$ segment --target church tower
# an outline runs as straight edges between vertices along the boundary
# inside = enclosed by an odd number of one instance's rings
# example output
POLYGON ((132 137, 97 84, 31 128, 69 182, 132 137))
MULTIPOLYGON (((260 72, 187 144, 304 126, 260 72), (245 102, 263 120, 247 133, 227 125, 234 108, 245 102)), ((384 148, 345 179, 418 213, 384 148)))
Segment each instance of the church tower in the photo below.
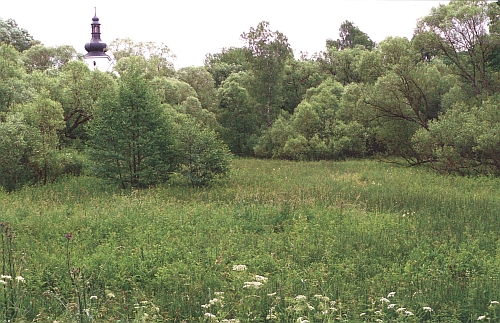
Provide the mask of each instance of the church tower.
POLYGON ((85 44, 85 49, 87 53, 84 57, 84 61, 86 62, 90 69, 97 69, 101 71, 110 71, 113 64, 112 60, 106 53, 107 48, 107 44, 102 41, 101 38, 100 26, 99 19, 96 14, 96 8, 95 10, 95 14, 92 19, 91 28, 91 38, 90 42, 85 44))

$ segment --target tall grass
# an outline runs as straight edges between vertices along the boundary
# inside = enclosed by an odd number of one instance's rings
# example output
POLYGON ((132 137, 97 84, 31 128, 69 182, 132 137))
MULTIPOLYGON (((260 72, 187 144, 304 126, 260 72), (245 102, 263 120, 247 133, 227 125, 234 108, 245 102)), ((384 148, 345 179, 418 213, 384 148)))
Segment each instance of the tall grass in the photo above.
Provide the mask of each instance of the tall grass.
POLYGON ((32 187, 8 194, 0 192, 0 219, 13 231, 12 245, 2 244, 3 265, 10 260, 13 271, 0 273, 7 276, 0 299, 6 310, 0 313, 0 319, 15 321, 63 322, 230 321, 251 322, 330 322, 347 320, 353 322, 471 322, 479 319, 498 321, 500 293, 499 271, 500 263, 499 241, 500 221, 499 179, 450 177, 436 175, 423 169, 398 167, 373 161, 320 162, 308 163, 235 159, 230 179, 211 188, 195 189, 178 182, 145 190, 121 191, 98 179, 89 177, 67 178, 48 186, 32 187))

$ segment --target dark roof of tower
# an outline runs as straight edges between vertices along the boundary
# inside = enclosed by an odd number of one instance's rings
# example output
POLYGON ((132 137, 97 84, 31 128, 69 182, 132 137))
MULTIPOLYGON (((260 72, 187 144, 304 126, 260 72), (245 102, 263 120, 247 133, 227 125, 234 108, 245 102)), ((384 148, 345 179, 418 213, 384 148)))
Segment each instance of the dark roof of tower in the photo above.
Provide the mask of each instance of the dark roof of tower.
POLYGON ((92 20, 91 26, 92 30, 91 34, 92 36, 90 42, 85 44, 85 49, 88 53, 84 56, 88 57, 105 56, 109 56, 105 53, 107 44, 101 41, 100 34, 100 26, 99 19, 95 14, 92 20))

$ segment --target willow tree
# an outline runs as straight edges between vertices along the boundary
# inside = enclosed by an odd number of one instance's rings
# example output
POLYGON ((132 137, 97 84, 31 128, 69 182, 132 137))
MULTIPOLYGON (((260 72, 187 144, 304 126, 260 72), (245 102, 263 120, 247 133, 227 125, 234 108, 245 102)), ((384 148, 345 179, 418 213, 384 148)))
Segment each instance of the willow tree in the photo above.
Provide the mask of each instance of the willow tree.
POLYGON ((427 55, 432 54, 442 57, 444 61, 453 67, 454 73, 460 76, 465 85, 464 88, 469 88, 473 90, 472 95, 488 94, 493 92, 493 76, 489 69, 489 59, 497 51, 500 33, 498 33, 500 8, 495 2, 490 4, 486 1, 470 0, 452 0, 449 4, 436 7, 431 10, 430 14, 422 18, 418 23, 414 40, 415 46, 427 55))

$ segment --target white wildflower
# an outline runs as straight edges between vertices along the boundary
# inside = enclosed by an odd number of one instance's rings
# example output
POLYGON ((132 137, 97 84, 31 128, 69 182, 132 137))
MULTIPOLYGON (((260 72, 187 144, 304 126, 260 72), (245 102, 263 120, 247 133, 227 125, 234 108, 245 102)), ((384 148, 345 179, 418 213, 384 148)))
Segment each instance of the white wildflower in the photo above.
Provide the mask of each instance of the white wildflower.
POLYGON ((115 298, 115 294, 111 292, 109 292, 109 294, 108 292, 106 296, 109 298, 115 298))
POLYGON ((218 303, 222 305, 222 301, 223 297, 222 296, 219 298, 214 298, 210 300, 209 299, 209 304, 212 305, 214 305, 218 303))
POLYGON ((12 280, 12 276, 8 275, 2 275, 4 274, 0 275, 0 279, 5 280, 12 280))
POLYGON ((387 297, 388 298, 394 297, 395 293, 396 292, 390 292, 387 297))
POLYGON ((244 284, 243 288, 252 288, 256 289, 260 288, 263 284, 262 282, 258 282, 252 281, 254 282, 244 282, 244 284))
POLYGON ((406 308, 402 307, 400 308, 399 308, 395 311, 398 313, 402 312, 406 310, 406 308))
POLYGON ((273 306, 269 309, 269 313, 266 317, 267 320, 273 319, 277 319, 277 316, 274 314, 275 310, 275 306, 273 306))
POLYGON ((367 314, 364 312, 359 315, 361 316, 365 316, 367 314))
POLYGON ((330 300, 328 296, 324 296, 320 294, 315 294, 313 297, 321 301, 327 302, 331 301, 330 300))
POLYGON ((268 278, 263 276, 257 275, 255 275, 255 280, 258 281, 263 282, 267 282, 268 278))
POLYGON ((15 279, 16 281, 22 283, 20 282, 25 282, 25 278, 24 278, 21 276, 16 276, 15 279))
POLYGON ((216 316, 216 315, 206 312, 208 313, 204 313, 204 316, 209 318, 210 320, 218 318, 216 316))
POLYGON ((380 299, 380 302, 385 303, 390 303, 390 301, 386 298, 384 297, 380 299))
POLYGON ((309 323, 309 320, 305 319, 304 319, 301 317, 299 317, 296 322, 299 323, 309 323))
POLYGON ((490 306, 495 305, 496 305, 500 304, 498 301, 490 301, 490 306))
POLYGON ((214 295, 219 296, 225 295, 224 294, 224 292, 214 292, 214 295))
POLYGON ((381 323, 383 323, 383 320, 381 319, 377 319, 376 322, 381 323))
POLYGON ((90 300, 95 300, 93 299, 97 300, 98 297, 96 295, 92 295, 91 297, 90 295, 90 300))
POLYGON ((310 311, 311 309, 311 311, 315 309, 314 307, 309 304, 307 306, 310 311))
POLYGON ((378 310, 373 313, 377 315, 382 315, 382 311, 380 310, 378 310))
POLYGON ((393 303, 391 305, 390 303, 387 307, 387 309, 391 309, 395 307, 396 306, 398 305, 393 303))
POLYGON ((479 316, 477 320, 480 321, 485 319, 487 317, 484 315, 480 316, 479 316))
POLYGON ((432 312, 433 310, 431 307, 425 306, 424 305, 423 310, 427 312, 432 312))
POLYGON ((239 265, 233 265, 232 270, 235 271, 243 271, 247 270, 247 266, 245 265, 241 265, 241 264, 239 265))
POLYGON ((201 307, 204 308, 210 308, 211 304, 202 304, 201 307))
POLYGON ((295 298, 296 301, 302 300, 306 300, 308 298, 304 295, 297 295, 295 298))
POLYGON ((274 292, 272 293, 267 294, 267 296, 274 296, 278 293, 274 292))
POLYGON ((412 316, 415 314, 413 312, 406 310, 405 309, 404 314, 407 316, 412 316))
POLYGON ((267 320, 270 320, 277 319, 277 316, 276 315, 271 313, 272 314, 268 314, 266 317, 267 320))
POLYGON ((7 282, 3 280, 0 279, 0 284, 5 285, 7 284, 7 282))

